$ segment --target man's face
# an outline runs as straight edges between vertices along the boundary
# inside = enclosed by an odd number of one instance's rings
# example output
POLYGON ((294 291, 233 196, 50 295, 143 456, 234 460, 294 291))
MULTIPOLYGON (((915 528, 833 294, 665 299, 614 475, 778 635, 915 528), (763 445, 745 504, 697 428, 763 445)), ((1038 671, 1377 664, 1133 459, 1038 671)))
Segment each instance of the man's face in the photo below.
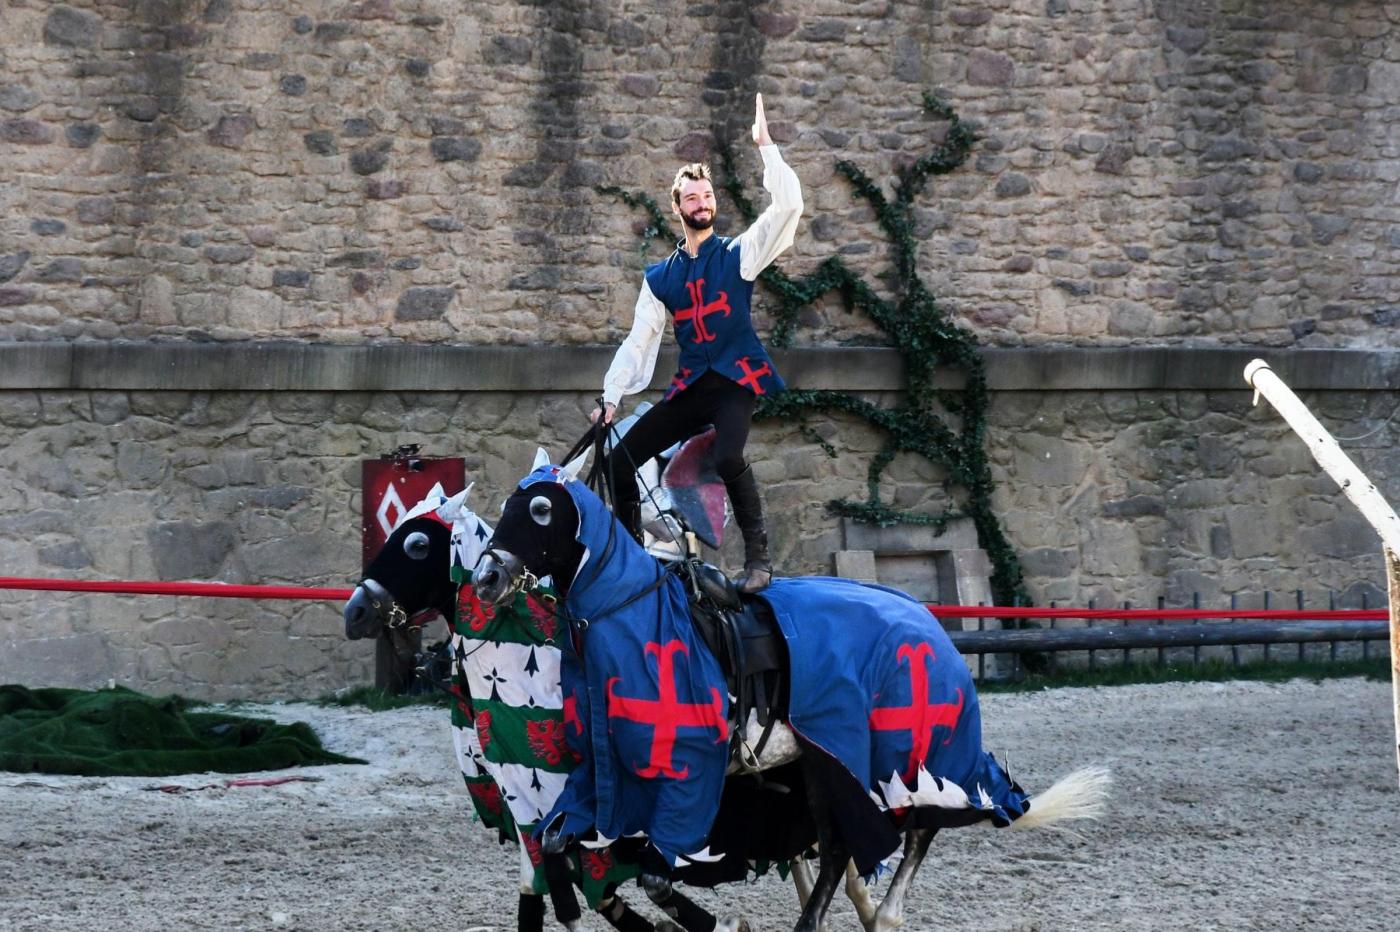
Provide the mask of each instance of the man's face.
POLYGON ((716 202, 712 186, 708 179, 686 180, 679 191, 679 202, 674 205, 675 212, 687 228, 698 231, 709 229, 714 221, 716 213, 716 202))

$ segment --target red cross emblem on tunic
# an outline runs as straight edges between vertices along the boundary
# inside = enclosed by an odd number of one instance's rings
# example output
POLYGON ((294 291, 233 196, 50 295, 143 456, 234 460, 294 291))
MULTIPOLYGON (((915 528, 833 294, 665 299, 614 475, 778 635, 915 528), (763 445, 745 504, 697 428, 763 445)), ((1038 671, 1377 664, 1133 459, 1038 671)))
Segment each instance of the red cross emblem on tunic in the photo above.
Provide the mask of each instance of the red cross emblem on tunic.
POLYGON ((913 781, 926 757, 932 742, 932 732, 935 727, 943 726, 951 729, 955 727, 964 705, 962 689, 957 689, 956 703, 929 703, 928 698, 928 670, 924 659, 934 659, 932 647, 926 643, 915 645, 901 645, 897 652, 898 661, 908 661, 910 668, 911 700, 908 706, 874 708, 870 716, 870 728, 883 731, 910 731, 912 740, 909 763, 903 778, 906 782, 913 781))
POLYGON ((691 376, 692 372, 691 368, 682 368, 678 376, 673 377, 671 381, 671 386, 666 397, 668 399, 687 387, 685 380, 691 376))
POLYGON ((691 307, 676 312, 674 316, 675 321, 693 321, 695 332, 693 343, 714 342, 716 336, 706 327, 704 318, 711 314, 721 312, 727 317, 731 314, 732 310, 727 299, 727 292, 720 291, 718 299, 706 305, 703 299, 703 278, 692 282, 685 282, 692 301, 691 307))
POLYGON ((758 369, 753 369, 749 362, 749 356, 741 357, 737 362, 744 374, 738 383, 747 387, 757 395, 762 395, 766 393, 759 383, 759 378, 764 375, 772 375, 773 373, 768 363, 764 362, 758 369))
POLYGON ((647 655, 656 655, 658 665, 659 695, 655 700, 617 695, 614 688, 622 677, 610 677, 607 683, 608 716, 652 725, 654 729, 649 762, 645 767, 635 768, 638 775, 645 779, 663 776, 674 779, 685 779, 688 774, 688 766, 676 770, 672 758, 678 728, 715 728, 718 732, 717 744, 728 739, 728 728, 723 712, 722 697, 718 689, 711 688, 712 700, 709 704, 679 702, 674 672, 674 656, 678 653, 689 653, 681 640, 672 640, 666 644, 648 643, 645 649, 647 655))

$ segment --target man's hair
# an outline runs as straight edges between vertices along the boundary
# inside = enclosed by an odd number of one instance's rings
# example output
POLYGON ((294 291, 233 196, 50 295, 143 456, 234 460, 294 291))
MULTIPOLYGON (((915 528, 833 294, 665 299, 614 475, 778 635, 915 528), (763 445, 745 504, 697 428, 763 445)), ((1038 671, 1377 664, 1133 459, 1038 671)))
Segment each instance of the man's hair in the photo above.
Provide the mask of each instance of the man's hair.
POLYGON ((678 171, 673 182, 671 193, 673 204, 679 205, 681 188, 686 181, 704 180, 713 182, 709 164, 696 162, 684 165, 678 171))

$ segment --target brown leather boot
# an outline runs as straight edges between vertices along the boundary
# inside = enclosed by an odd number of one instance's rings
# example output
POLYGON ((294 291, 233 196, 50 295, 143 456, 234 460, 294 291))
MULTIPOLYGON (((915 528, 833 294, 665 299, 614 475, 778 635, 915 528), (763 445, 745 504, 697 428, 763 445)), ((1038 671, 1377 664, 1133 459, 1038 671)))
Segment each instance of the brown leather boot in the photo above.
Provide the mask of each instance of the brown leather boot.
POLYGON ((752 594, 760 591, 768 586, 772 577, 772 567, 769 556, 765 520, 757 486, 750 465, 737 476, 724 482, 734 511, 735 518, 744 539, 745 558, 744 571, 733 581, 742 594, 752 594))

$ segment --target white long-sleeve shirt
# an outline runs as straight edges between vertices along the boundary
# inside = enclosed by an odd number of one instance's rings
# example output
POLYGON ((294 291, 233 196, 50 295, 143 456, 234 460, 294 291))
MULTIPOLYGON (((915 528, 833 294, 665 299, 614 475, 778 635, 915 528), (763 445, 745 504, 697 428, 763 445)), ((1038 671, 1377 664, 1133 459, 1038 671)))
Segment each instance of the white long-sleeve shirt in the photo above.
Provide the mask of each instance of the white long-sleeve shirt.
MULTIPOLYGON (((804 208, 800 183, 794 171, 783 160, 775 144, 759 147, 764 166, 763 186, 771 196, 771 203, 746 231, 731 242, 728 248, 740 250, 740 275, 751 282, 784 251, 792 245, 799 220, 804 208)), ((667 320, 667 312, 663 303, 653 294, 644 277, 637 301, 631 330, 619 348, 604 379, 603 400, 615 406, 623 396, 641 391, 650 385, 667 320)))

